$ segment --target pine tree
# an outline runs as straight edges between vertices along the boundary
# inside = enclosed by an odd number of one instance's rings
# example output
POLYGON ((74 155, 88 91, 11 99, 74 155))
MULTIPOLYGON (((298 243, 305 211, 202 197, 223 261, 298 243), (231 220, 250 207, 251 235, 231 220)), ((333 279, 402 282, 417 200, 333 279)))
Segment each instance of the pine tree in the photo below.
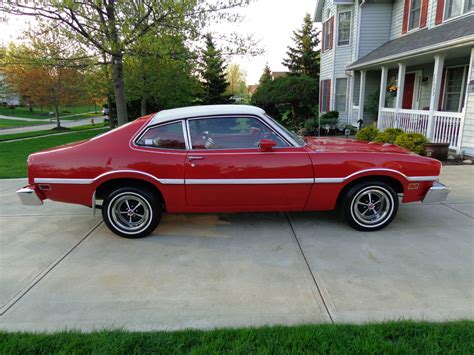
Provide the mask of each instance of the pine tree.
POLYGON ((268 64, 269 63, 267 63, 261 76, 259 80, 259 84, 261 85, 267 82, 272 80, 272 76, 270 68, 268 64))
POLYGON ((202 53, 201 63, 199 71, 202 79, 201 84, 203 92, 201 98, 202 104, 206 105, 217 104, 225 104, 231 102, 230 95, 225 94, 226 90, 229 85, 226 79, 226 65, 222 55, 221 51, 217 49, 209 33, 206 37, 206 47, 202 53))
POLYGON ((293 32, 293 40, 295 44, 295 47, 288 46, 287 57, 282 63, 284 65, 294 74, 304 74, 319 80, 320 56, 320 51, 316 48, 319 44, 319 32, 313 27, 313 23, 310 15, 306 14, 304 18, 303 25, 301 29, 293 32))

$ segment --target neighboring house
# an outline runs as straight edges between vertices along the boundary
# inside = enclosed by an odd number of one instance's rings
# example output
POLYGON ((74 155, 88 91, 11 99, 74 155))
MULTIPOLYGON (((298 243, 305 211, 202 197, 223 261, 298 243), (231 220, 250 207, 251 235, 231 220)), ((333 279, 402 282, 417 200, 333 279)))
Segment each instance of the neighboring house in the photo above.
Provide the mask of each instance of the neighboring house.
POLYGON ((15 106, 20 104, 20 97, 18 94, 11 91, 5 79, 4 75, 0 74, 0 105, 6 104, 9 105, 15 105, 15 106))
POLYGON ((314 20, 322 23, 320 111, 338 110, 342 121, 354 125, 362 118, 364 126, 376 121, 378 128, 399 127, 407 131, 424 133, 432 142, 449 142, 451 148, 474 156, 474 0, 362 0, 355 2, 351 0, 318 0, 314 20))
POLYGON ((271 74, 272 80, 274 80, 279 77, 286 76, 290 73, 286 71, 272 71, 271 74))

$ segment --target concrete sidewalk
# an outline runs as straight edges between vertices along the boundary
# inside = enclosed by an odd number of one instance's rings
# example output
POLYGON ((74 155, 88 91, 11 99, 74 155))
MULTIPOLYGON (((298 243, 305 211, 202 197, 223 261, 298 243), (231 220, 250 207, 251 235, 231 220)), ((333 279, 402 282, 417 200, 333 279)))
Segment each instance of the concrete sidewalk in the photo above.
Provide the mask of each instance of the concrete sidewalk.
MULTIPOLYGON (((52 129, 56 127, 56 123, 55 121, 52 123, 37 124, 33 126, 20 127, 4 129, 0 129, 0 135, 10 134, 15 133, 30 132, 42 130, 47 130, 52 129)), ((99 116, 95 117, 90 117, 73 121, 61 121, 61 126, 69 128, 71 127, 75 127, 90 124, 92 118, 93 120, 94 118, 95 124, 101 124, 106 116, 99 116)))
POLYGON ((429 320, 474 319, 474 168, 467 166, 444 167, 442 181, 452 186, 453 190, 446 204, 427 205, 417 204, 402 205, 395 221, 382 232, 364 233, 353 231, 334 213, 293 213, 166 215, 152 237, 136 240, 122 239, 109 232, 99 217, 92 219, 88 208, 50 202, 41 207, 20 206, 14 190, 25 183, 24 179, 0 180, 0 196, 3 202, 0 212, 1 233, 0 244, 0 328, 11 330, 55 330, 76 328, 85 330, 120 327, 135 330, 201 328, 330 322, 361 322, 394 319, 424 319, 429 320))

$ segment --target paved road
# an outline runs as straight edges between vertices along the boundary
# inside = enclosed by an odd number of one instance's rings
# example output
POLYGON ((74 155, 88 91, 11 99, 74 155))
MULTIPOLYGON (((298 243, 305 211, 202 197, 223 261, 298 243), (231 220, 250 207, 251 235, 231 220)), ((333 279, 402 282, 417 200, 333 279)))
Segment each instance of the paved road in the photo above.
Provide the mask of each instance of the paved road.
MULTIPOLYGON (((56 122, 52 123, 48 123, 31 126, 12 128, 4 129, 0 129, 0 135, 16 133, 29 132, 41 130, 45 130, 52 129, 56 127, 56 122)), ((61 121, 61 125, 64 127, 73 127, 85 125, 90 123, 92 118, 93 118, 96 124, 102 123, 105 117, 106 116, 96 116, 98 117, 90 117, 74 121, 61 121)))
POLYGON ((24 179, 0 180, 1 216, 0 263, 0 328, 12 330, 54 330, 75 328, 82 329, 121 327, 134 330, 200 328, 317 322, 361 322, 403 318, 434 320, 474 318, 474 168, 469 166, 444 167, 443 180, 454 188, 446 204, 423 205, 418 203, 402 206, 395 221, 385 230, 374 233, 354 232, 333 213, 294 213, 167 215, 152 236, 139 240, 122 239, 109 232, 99 217, 92 219, 88 208, 47 201, 43 207, 22 207, 14 196, 15 189, 25 183, 24 179))

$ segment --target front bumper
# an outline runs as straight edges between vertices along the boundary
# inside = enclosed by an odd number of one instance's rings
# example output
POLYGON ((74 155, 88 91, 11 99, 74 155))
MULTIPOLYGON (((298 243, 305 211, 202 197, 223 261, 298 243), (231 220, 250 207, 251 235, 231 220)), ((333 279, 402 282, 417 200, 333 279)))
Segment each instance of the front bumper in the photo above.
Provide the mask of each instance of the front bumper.
POLYGON ((423 203, 432 203, 441 202, 445 201, 450 191, 449 187, 441 183, 437 182, 435 182, 431 188, 428 191, 423 200, 423 203))
POLYGON ((44 203, 43 202, 38 195, 35 190, 29 187, 25 187, 16 191, 17 195, 20 199, 23 205, 36 206, 42 205, 44 203))

